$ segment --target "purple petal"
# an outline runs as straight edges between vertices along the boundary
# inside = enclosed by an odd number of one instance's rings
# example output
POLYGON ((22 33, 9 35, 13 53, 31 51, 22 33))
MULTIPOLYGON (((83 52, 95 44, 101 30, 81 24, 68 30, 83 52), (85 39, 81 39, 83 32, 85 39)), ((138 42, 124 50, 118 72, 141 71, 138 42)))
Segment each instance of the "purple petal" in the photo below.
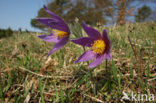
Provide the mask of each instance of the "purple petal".
POLYGON ((55 19, 59 21, 60 21, 61 24, 67 29, 66 32, 70 33, 70 31, 67 24, 65 23, 63 19, 62 19, 58 16, 54 14, 54 13, 47 9, 47 8, 44 4, 44 7, 45 11, 49 14, 55 19))
POLYGON ((82 24, 83 28, 89 37, 96 38, 101 38, 101 36, 99 32, 93 28, 92 27, 88 27, 83 21, 82 24))
POLYGON ((52 50, 49 52, 47 58, 49 56, 56 51, 62 47, 67 43, 69 36, 65 37, 61 39, 60 40, 59 42, 54 45, 52 50))
POLYGON ((111 56, 110 52, 107 54, 105 54, 106 59, 111 60, 112 57, 111 56))
POLYGON ((110 41, 108 37, 107 32, 108 31, 104 30, 102 35, 104 42, 105 40, 106 46, 105 52, 108 54, 110 51, 110 47, 111 49, 110 45, 110 41))
POLYGON ((78 59, 78 60, 75 61, 75 63, 80 62, 82 62, 90 60, 95 58, 96 56, 96 54, 90 50, 88 50, 82 54, 78 59))
POLYGON ((97 66, 102 63, 102 62, 106 57, 106 55, 101 55, 103 56, 97 56, 97 57, 93 62, 89 64, 89 68, 93 68, 97 66))
POLYGON ((47 9, 47 8, 44 4, 44 10, 54 18, 57 20, 64 22, 63 19, 62 19, 58 16, 54 14, 54 13, 47 9))
POLYGON ((91 46, 94 42, 95 39, 88 37, 83 37, 78 39, 72 40, 71 41, 73 42, 80 45, 84 46, 91 47, 91 46))
POLYGON ((52 33, 49 35, 39 35, 38 37, 47 42, 53 42, 57 43, 59 41, 58 37, 57 37, 53 34, 52 33))
POLYGON ((49 18, 37 18, 37 20, 43 24, 44 24, 54 29, 60 30, 66 32, 70 33, 69 32, 68 27, 66 25, 62 24, 62 22, 49 18))
POLYGON ((107 32, 108 31, 104 30, 102 36, 105 41, 106 42, 110 42, 109 38, 108 37, 107 32))

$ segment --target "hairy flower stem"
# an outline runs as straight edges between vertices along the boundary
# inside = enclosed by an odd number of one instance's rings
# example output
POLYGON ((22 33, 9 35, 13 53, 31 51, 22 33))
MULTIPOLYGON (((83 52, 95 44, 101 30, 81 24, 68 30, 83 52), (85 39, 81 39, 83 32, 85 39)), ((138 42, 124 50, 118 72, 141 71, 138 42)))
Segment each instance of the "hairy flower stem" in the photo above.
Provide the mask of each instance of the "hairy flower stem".
POLYGON ((128 40, 134 53, 135 59, 137 63, 137 57, 136 50, 135 50, 130 38, 128 34, 128 40))
POLYGON ((106 63, 105 65, 106 71, 108 74, 107 64, 108 63, 107 58, 105 63, 106 63))
POLYGON ((96 95, 97 94, 96 89, 96 81, 94 77, 93 76, 93 70, 94 72, 95 68, 90 69, 89 67, 89 72, 88 72, 90 76, 90 80, 92 83, 92 87, 94 95, 96 95))

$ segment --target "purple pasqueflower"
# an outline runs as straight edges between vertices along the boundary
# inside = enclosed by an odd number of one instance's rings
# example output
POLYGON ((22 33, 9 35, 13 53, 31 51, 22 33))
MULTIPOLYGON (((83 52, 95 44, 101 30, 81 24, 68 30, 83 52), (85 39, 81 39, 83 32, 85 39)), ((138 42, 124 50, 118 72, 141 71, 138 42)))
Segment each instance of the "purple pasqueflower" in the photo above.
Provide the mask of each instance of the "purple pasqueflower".
POLYGON ((60 17, 56 15, 52 12, 49 10, 48 10, 46 6, 44 6, 44 10, 53 17, 51 18, 37 18, 37 20, 41 23, 46 25, 47 26, 52 28, 52 33, 51 33, 48 35, 39 35, 38 37, 47 42, 54 42, 55 44, 48 54, 48 56, 50 55, 61 48, 62 47, 67 43, 70 33, 69 27, 68 26, 60 17))
POLYGON ((90 47, 90 50, 86 50, 75 62, 75 63, 80 62, 88 61, 94 59, 94 61, 93 62, 89 64, 89 68, 93 68, 97 66, 102 63, 103 60, 106 59, 110 60, 111 59, 110 50, 110 41, 107 35, 107 34, 106 30, 104 30, 102 35, 96 30, 90 27, 89 27, 84 23, 82 23, 83 28, 86 33, 87 33, 88 37, 84 37, 74 40, 71 41, 82 46, 90 47))

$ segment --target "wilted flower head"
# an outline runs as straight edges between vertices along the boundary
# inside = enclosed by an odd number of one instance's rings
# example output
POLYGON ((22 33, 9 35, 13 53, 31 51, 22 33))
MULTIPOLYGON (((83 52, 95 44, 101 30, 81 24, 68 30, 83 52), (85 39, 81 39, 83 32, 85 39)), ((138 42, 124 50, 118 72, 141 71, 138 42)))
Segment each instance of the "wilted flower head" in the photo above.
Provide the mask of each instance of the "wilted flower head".
POLYGON ((81 62, 88 61, 92 59, 94 59, 94 61, 93 62, 89 64, 89 68, 93 68, 97 66, 102 63, 103 60, 106 59, 110 60, 111 59, 110 50, 110 41, 107 35, 107 34, 106 30, 104 30, 102 35, 96 30, 90 27, 89 27, 84 23, 82 23, 83 28, 86 33, 87 33, 88 37, 84 37, 74 40, 71 41, 82 46, 90 47, 90 50, 85 51, 75 62, 78 63, 76 62, 81 62))
POLYGON ((56 15, 52 12, 45 7, 47 6, 44 6, 44 10, 53 17, 51 18, 37 18, 37 20, 41 23, 46 25, 47 26, 52 28, 52 33, 51 33, 48 35, 41 35, 37 37, 39 37, 43 40, 47 42, 53 42, 56 44, 52 47, 54 48, 48 53, 48 56, 56 51, 62 47, 67 43, 69 37, 70 31, 68 26, 60 17, 56 15))

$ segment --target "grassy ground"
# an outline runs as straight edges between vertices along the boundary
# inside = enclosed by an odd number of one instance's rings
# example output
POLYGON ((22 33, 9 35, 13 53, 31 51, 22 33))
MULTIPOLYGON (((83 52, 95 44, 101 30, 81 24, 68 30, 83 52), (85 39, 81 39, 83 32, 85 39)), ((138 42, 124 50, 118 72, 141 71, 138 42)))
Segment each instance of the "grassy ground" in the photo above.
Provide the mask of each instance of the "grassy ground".
MULTIPOLYGON (((70 42, 67 43, 66 46, 52 55, 47 60, 46 57, 53 44, 44 42, 35 36, 38 34, 16 34, 12 37, 0 39, 0 102, 11 103, 40 103, 38 102, 45 103, 88 103, 123 102, 132 102, 130 101, 120 101, 123 95, 122 92, 125 91, 129 96, 132 91, 136 93, 149 94, 147 95, 154 94, 156 98, 156 23, 150 22, 151 23, 131 24, 127 24, 123 26, 116 26, 107 28, 98 26, 97 28, 101 33, 104 28, 108 31, 111 42, 112 50, 111 49, 112 60, 108 61, 106 67, 106 60, 99 66, 93 69, 88 69, 88 62, 74 64, 74 61, 84 52, 82 47, 76 45, 70 42)), ((81 36, 80 28, 75 26, 71 28, 72 30, 71 38, 75 38, 81 36), (80 35, 72 35, 76 33, 80 35)))

